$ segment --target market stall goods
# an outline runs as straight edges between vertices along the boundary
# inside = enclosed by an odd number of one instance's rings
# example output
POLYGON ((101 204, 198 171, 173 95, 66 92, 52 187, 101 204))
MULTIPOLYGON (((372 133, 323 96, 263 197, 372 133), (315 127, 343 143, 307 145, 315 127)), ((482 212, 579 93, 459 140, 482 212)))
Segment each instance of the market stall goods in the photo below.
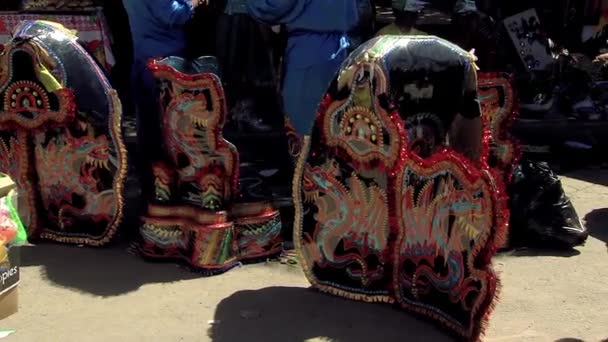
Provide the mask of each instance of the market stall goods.
POLYGON ((7 191, 7 182, 12 183, 9 178, 1 174, 0 175, 1 184, 0 189, 0 216, 0 275, 2 278, 0 285, 0 320, 18 312, 18 287, 20 279, 20 252, 17 246, 27 243, 25 231, 14 204, 16 201, 14 190, 7 191))
POLYGON ((115 64, 115 60, 112 51, 112 42, 110 36, 109 29, 104 15, 101 9, 75 13, 57 13, 53 12, 37 13, 15 12, 0 12, 0 44, 5 44, 11 40, 18 26, 24 21, 49 21, 59 23, 69 29, 74 30, 80 43, 84 46, 88 53, 92 56, 109 72, 115 64))
POLYGON ((103 4, 103 2, 99 0, 22 0, 22 9, 28 11, 34 11, 38 10, 53 11, 51 10, 60 11, 66 11, 89 10, 94 8, 103 4))
POLYGON ((240 262, 266 258, 280 253, 282 246, 280 237, 281 227, 279 212, 267 203, 239 203, 237 194, 238 184, 239 156, 237 149, 223 138, 223 129, 226 119, 226 102, 215 58, 205 56, 190 62, 178 57, 170 57, 151 61, 148 65, 158 82, 160 93, 159 103, 162 132, 162 140, 158 146, 158 158, 153 163, 154 185, 154 198, 145 199, 149 202, 148 211, 140 230, 142 241, 140 250, 145 257, 160 259, 184 259, 196 270, 210 275, 224 272, 240 262))
POLYGON ((491 266, 491 259, 502 242, 508 215, 503 189, 486 163, 487 155, 475 155, 461 140, 474 135, 487 153, 488 138, 482 138, 476 95, 474 63, 470 54, 439 38, 383 36, 369 41, 351 54, 335 78, 319 108, 312 134, 304 138, 304 146, 297 165, 293 191, 296 210, 294 241, 306 275, 316 289, 348 298, 372 302, 394 303, 402 308, 439 322, 463 340, 475 340, 483 333, 498 287, 498 279, 491 266))
POLYGON ((110 86, 102 71, 88 53, 78 43, 73 33, 59 24, 42 21, 26 21, 17 27, 13 40, 8 44, 0 58, 0 96, 2 103, 0 110, 0 171, 9 175, 17 184, 20 195, 25 196, 27 205, 22 210, 30 238, 48 239, 61 242, 99 246, 111 241, 123 217, 123 185, 127 170, 127 158, 120 125, 121 107, 117 94, 110 86))
POLYGON ((541 24, 536 9, 532 8, 503 20, 506 28, 507 32, 515 47, 522 63, 526 70, 533 71, 539 71, 546 70, 553 65, 553 60, 549 46, 549 42, 547 38, 541 30, 541 24))

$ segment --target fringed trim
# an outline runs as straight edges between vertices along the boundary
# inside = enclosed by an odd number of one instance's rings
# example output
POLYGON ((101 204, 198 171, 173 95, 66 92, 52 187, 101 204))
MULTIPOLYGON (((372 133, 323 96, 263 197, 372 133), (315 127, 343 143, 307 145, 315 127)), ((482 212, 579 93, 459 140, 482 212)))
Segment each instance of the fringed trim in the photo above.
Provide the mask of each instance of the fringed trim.
POLYGON ((219 269, 205 269, 196 267, 190 264, 187 264, 186 267, 188 270, 192 272, 200 275, 204 277, 208 277, 222 274, 227 272, 234 268, 242 266, 242 263, 241 263, 237 261, 227 266, 223 267, 219 269))
POLYGON ((303 193, 304 197, 304 203, 312 203, 316 202, 319 198, 320 194, 319 195, 319 191, 311 191, 309 192, 305 192, 303 193))
POLYGON ((110 94, 113 110, 111 114, 111 124, 110 122, 112 140, 117 148, 118 159, 119 163, 119 169, 114 181, 114 191, 116 198, 117 205, 114 220, 111 225, 106 234, 106 238, 100 243, 104 244, 110 241, 114 236, 124 218, 124 199, 125 183, 127 178, 128 168, 128 158, 127 149, 124 140, 122 126, 122 115, 123 111, 121 102, 116 91, 111 89, 110 94))
POLYGON ((307 135, 303 137, 302 147, 295 167, 292 188, 292 194, 294 205, 295 213, 293 225, 293 239, 295 251, 300 262, 305 275, 307 279, 313 286, 317 286, 317 278, 312 274, 312 269, 306 260, 302 241, 303 227, 303 214, 304 216, 302 198, 302 179, 305 165, 311 146, 311 137, 307 135))
POLYGON ((488 271, 491 272, 488 281, 490 285, 494 279, 494 288, 488 289, 488 293, 491 295, 487 299, 487 303, 485 303, 486 309, 484 314, 480 321, 478 329, 475 333, 476 338, 477 336, 476 342, 481 342, 485 336, 487 329, 489 326, 490 318, 500 300, 500 296, 502 292, 502 283, 498 275, 491 269, 488 271))
POLYGON ((321 292, 329 294, 351 300, 369 303, 376 303, 395 304, 395 299, 388 295, 369 295, 342 290, 331 286, 317 284, 312 287, 321 292))

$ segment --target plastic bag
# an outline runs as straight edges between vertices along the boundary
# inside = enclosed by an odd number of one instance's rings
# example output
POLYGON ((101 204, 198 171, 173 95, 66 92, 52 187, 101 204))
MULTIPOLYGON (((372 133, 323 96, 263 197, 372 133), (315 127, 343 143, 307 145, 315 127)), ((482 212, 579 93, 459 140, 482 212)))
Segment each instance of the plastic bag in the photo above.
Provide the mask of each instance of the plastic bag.
POLYGON ((569 249, 584 244, 588 236, 588 232, 581 222, 572 203, 565 193, 559 178, 551 169, 549 165, 545 162, 529 160, 521 160, 519 165, 514 169, 512 181, 508 189, 510 197, 509 203, 511 212, 510 229, 510 247, 525 247, 548 248, 569 249))
POLYGON ((18 213, 13 204, 11 195, 0 199, 0 243, 4 245, 14 246, 15 245, 21 245, 27 243, 27 234, 18 213))

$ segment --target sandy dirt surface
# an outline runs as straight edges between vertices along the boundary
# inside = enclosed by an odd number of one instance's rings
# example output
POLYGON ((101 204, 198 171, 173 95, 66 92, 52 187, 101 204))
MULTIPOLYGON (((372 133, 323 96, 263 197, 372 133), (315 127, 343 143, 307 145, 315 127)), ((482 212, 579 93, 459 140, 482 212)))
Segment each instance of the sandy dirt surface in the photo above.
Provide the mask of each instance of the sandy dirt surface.
MULTIPOLYGON (((153 264, 144 262, 121 247, 95 249, 49 245, 24 248, 19 313, 0 322, 0 328, 17 330, 6 341, 228 341, 257 341, 272 342, 316 340, 349 342, 370 341, 452 341, 441 329, 387 306, 353 302, 317 293, 308 289, 308 284, 299 268, 273 263, 242 267, 216 277, 202 278, 172 264, 153 264)), ((592 236, 584 247, 565 253, 530 251, 519 251, 498 255, 495 260, 496 268, 502 273, 502 294, 491 321, 485 341, 602 341, 608 337, 608 171, 588 170, 563 177, 564 186, 576 205, 580 216, 587 219, 592 236)))

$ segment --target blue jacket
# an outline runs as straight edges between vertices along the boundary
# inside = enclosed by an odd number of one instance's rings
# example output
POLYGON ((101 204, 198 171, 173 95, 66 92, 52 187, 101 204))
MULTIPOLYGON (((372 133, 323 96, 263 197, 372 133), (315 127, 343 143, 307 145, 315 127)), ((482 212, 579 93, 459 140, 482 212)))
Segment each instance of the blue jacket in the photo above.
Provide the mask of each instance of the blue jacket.
POLYGON ((364 0, 247 0, 248 11, 251 16, 259 21, 271 25, 283 24, 288 32, 288 42, 285 54, 282 92, 285 110, 298 134, 303 135, 309 134, 319 102, 349 51, 344 42, 349 40, 354 43, 350 36, 359 24, 359 6, 364 0))
MULTIPOLYGON (((340 38, 356 28, 359 18, 358 0, 248 0, 248 13, 257 20, 270 25, 284 24, 288 32, 288 44, 285 56, 286 68, 304 68, 319 64, 327 63, 340 47, 340 38)), ((347 51, 341 50, 344 52, 342 58, 346 57, 347 51)))
POLYGON ((123 0, 123 4, 128 14, 133 41, 134 59, 136 63, 141 63, 152 57, 183 56, 186 49, 186 35, 183 27, 193 14, 193 9, 190 0, 123 0))

